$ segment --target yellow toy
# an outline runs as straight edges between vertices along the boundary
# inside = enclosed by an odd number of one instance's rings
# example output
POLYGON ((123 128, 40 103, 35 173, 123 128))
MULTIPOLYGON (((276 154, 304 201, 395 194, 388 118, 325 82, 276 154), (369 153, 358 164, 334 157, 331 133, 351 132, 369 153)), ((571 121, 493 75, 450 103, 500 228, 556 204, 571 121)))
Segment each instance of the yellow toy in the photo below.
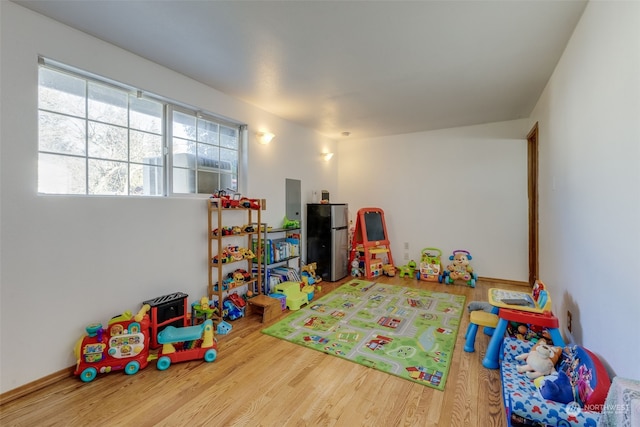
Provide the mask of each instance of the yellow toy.
POLYGON ((387 275, 385 276, 394 277, 396 274, 396 267, 391 264, 386 264, 384 265, 383 266, 383 274, 387 275))
POLYGON ((302 279, 306 284, 311 285, 321 282, 322 278, 316 275, 316 270, 317 266, 316 262, 315 262, 302 266, 301 271, 302 279))
POLYGON ((199 302, 192 303, 191 308, 191 324, 194 325, 201 323, 209 319, 212 319, 212 316, 218 311, 216 307, 210 302, 206 296, 201 298, 199 302))

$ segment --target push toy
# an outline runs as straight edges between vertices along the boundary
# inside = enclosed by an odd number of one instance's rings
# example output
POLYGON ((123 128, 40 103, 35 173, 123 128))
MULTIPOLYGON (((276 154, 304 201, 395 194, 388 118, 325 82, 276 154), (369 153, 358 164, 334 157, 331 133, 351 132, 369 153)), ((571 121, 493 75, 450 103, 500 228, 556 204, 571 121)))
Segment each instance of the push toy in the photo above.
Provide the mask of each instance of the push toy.
POLYGON ((173 363, 201 359, 201 358, 206 362, 213 362, 217 356, 217 342, 214 336, 212 319, 208 319, 200 325, 177 328, 172 326, 168 326, 158 334, 157 341, 163 346, 158 354, 157 370, 166 370, 173 363))
POLYGON ((443 278, 443 270, 441 262, 441 257, 442 253, 440 249, 434 248, 425 248, 420 252, 422 253, 419 271, 419 279, 425 281, 436 281, 442 284, 443 278))
POLYGON ((453 263, 447 266, 447 269, 444 273, 444 280, 445 284, 450 284, 457 280, 464 280, 470 287, 475 288, 478 275, 472 271, 474 270, 469 263, 472 258, 471 254, 465 250, 455 250, 449 258, 453 263))
POLYGON ((74 348, 74 353, 77 360, 74 375, 79 376, 83 382, 90 382, 100 373, 108 373, 112 371, 124 370, 126 374, 133 375, 148 365, 150 341, 149 335, 150 319, 148 313, 150 306, 146 303, 134 317, 131 312, 127 311, 122 314, 111 319, 105 330, 100 323, 89 324, 86 328, 87 335, 79 339, 74 348))

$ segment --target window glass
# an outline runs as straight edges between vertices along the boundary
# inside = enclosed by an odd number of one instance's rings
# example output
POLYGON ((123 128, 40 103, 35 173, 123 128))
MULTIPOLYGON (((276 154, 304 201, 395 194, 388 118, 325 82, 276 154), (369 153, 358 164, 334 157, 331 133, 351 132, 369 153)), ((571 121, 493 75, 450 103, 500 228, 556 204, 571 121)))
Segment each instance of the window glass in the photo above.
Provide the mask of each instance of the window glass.
POLYGON ((162 134, 163 105, 157 102, 131 96, 130 97, 130 121, 129 126, 130 128, 157 134, 162 134))
POLYGON ((162 136, 154 134, 132 130, 130 130, 129 133, 129 150, 130 161, 133 162, 158 165, 162 166, 162 150, 162 136))
POLYGON ((126 161, 128 156, 128 130, 125 128, 88 121, 88 153, 89 157, 126 161))
POLYGON ((49 152, 62 154, 79 155, 86 155, 86 121, 82 119, 44 111, 39 111, 39 149, 43 152, 49 152))
POLYGON ((39 167, 38 172, 38 183, 39 191, 43 193, 54 194, 86 194, 86 159, 79 157, 53 155, 44 153, 40 153, 38 159, 39 167))
POLYGON ((173 150, 172 155, 174 192, 196 192, 202 194, 211 194, 220 189, 232 191, 237 191, 238 187, 237 181, 239 152, 239 126, 234 128, 216 121, 216 119, 195 111, 173 110, 173 150), (186 173, 185 168, 189 169, 192 173, 186 173))
POLYGON ((42 110, 49 110, 58 112, 62 114, 84 117, 86 109, 86 86, 84 80, 64 73, 40 67, 39 74, 39 108, 42 110))
POLYGON ((102 195, 123 195, 127 194, 128 188, 128 175, 127 164, 123 162, 118 162, 90 159, 88 162, 88 182, 89 194, 102 195))
POLYGON ((97 84, 92 82, 88 82, 88 119, 123 126, 128 126, 128 94, 124 91, 120 90, 116 90, 108 86, 97 84))

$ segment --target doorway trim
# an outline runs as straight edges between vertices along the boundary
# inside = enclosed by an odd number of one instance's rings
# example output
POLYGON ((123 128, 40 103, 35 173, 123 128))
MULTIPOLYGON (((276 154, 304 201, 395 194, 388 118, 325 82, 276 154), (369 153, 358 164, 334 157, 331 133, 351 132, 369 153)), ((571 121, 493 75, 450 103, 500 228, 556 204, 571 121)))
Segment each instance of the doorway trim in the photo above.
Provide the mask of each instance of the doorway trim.
POLYGON ((537 121, 527 135, 527 165, 528 187, 528 238, 529 244, 529 285, 532 286, 539 277, 539 243, 538 228, 539 224, 538 207, 538 123, 537 121))

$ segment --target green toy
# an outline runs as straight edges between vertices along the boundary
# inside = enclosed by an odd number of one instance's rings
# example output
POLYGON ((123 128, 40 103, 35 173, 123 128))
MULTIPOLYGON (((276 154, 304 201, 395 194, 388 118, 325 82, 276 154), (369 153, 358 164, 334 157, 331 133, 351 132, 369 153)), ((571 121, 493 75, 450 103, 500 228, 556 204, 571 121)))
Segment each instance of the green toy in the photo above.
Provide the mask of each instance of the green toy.
POLYGON ((407 264, 400 267, 399 268, 399 277, 403 278, 403 277, 407 276, 410 278, 414 278, 415 276, 416 267, 416 263, 413 259, 407 264))
POLYGON ((283 228, 286 229, 293 229, 300 228, 300 221, 298 220, 289 220, 285 215, 283 222, 283 228))

